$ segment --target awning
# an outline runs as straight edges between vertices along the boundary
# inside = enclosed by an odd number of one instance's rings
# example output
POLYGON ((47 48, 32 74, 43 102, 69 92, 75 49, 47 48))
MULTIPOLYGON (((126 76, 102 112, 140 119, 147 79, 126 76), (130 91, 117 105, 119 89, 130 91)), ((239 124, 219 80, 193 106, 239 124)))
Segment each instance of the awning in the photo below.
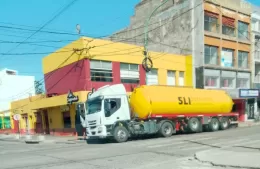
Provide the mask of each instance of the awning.
POLYGON ((222 24, 229 27, 235 28, 235 19, 223 16, 222 19, 222 24))
POLYGON ((216 13, 215 13, 208 11, 203 11, 206 13, 204 14, 210 17, 217 18, 219 18, 219 15, 216 13))
MULTIPOLYGON (((48 98, 41 98, 32 102, 31 103, 30 108, 33 110, 42 109, 47 108, 60 106, 65 105, 67 105, 67 94, 65 94, 63 95, 50 97, 48 98)), ((88 91, 82 91, 73 93, 76 97, 77 95, 79 99, 78 102, 85 102, 87 98, 88 91)))

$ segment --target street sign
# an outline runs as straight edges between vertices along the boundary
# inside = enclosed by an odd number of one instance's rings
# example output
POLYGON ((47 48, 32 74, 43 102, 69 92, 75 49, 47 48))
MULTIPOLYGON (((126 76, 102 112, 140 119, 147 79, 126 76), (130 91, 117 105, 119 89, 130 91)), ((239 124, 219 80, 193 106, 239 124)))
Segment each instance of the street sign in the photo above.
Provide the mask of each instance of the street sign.
POLYGON ((16 114, 13 116, 14 120, 19 121, 21 117, 21 115, 20 114, 16 114))

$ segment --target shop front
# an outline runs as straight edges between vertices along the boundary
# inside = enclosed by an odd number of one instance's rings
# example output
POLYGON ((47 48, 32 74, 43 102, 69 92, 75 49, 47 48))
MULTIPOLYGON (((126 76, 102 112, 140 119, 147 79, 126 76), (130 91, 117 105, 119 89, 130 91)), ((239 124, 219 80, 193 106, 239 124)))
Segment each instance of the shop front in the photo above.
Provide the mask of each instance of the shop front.
POLYGON ((55 96, 42 99, 31 103, 31 108, 36 111, 35 115, 36 117, 35 132, 41 134, 48 134, 58 136, 71 136, 76 134, 79 135, 83 135, 84 130, 81 126, 80 118, 78 112, 84 111, 84 109, 78 111, 77 107, 85 102, 87 98, 87 91, 82 91, 73 93, 72 91, 69 91, 68 94, 64 95, 55 96))
POLYGON ((0 113, 0 133, 9 133, 11 130, 11 123, 10 112, 2 112, 4 113, 0 113))
POLYGON ((238 98, 234 99, 233 100, 235 104, 233 110, 239 112, 240 116, 240 121, 249 121, 258 119, 259 113, 258 102, 259 94, 259 90, 257 89, 239 89, 238 92, 238 98))

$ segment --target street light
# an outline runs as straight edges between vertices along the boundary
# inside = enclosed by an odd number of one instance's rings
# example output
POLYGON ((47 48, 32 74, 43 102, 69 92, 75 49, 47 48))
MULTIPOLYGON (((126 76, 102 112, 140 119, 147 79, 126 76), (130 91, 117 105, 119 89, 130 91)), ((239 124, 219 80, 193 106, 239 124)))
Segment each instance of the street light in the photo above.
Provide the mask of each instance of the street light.
POLYGON ((169 1, 170 0, 161 0, 162 3, 157 7, 155 8, 147 19, 145 23, 144 38, 144 51, 143 53, 145 57, 143 60, 142 64, 144 69, 145 69, 146 72, 148 72, 153 68, 153 64, 152 60, 148 55, 148 48, 147 50, 148 42, 148 28, 150 21, 152 17, 158 9, 169 1))

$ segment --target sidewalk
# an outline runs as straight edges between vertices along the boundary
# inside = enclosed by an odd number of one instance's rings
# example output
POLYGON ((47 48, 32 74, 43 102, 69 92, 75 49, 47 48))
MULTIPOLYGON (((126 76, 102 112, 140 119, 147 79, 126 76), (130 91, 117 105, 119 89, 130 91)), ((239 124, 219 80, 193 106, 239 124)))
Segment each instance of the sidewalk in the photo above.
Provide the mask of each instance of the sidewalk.
POLYGON ((75 136, 62 136, 62 137, 47 135, 28 135, 10 134, 8 135, 4 134, 0 134, 0 141, 4 141, 13 142, 11 141, 18 142, 32 142, 49 143, 70 143, 83 142, 85 141, 83 137, 79 136, 77 139, 75 136))
POLYGON ((248 121, 244 122, 240 122, 238 123, 238 127, 249 127, 256 126, 260 126, 260 122, 248 121))
POLYGON ((196 159, 201 162, 205 163, 209 163, 213 165, 214 166, 226 167, 243 168, 260 168, 260 153, 254 152, 245 152, 229 151, 217 149, 210 149, 212 150, 203 151, 195 154, 195 159, 196 159))

